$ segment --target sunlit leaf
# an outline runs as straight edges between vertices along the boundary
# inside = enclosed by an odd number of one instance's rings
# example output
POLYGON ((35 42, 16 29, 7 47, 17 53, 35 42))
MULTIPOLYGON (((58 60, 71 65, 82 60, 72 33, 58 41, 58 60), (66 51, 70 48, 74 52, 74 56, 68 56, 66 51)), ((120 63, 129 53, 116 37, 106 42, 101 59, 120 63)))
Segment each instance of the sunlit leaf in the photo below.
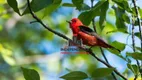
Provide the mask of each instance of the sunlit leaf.
POLYGON ((135 53, 127 53, 128 56, 130 56, 135 59, 142 60, 142 54, 138 52, 133 52, 135 53))
POLYGON ((71 3, 63 3, 62 6, 69 7, 75 7, 75 5, 71 3))
MULTIPOLYGON (((135 78, 136 77, 131 77, 127 80, 134 80, 135 78)), ((141 77, 138 77, 137 80, 141 80, 141 77)))
POLYGON ((3 28, 1 24, 0 26, 0 30, 1 32, 3 28))
POLYGON ((117 29, 116 28, 114 25, 108 22, 106 22, 106 26, 103 28, 102 33, 104 35, 108 35, 113 32, 116 32, 117 29))
POLYGON ((8 3, 10 7, 12 7, 14 11, 18 13, 20 15, 21 15, 19 9, 18 8, 18 4, 16 0, 7 0, 7 4, 8 3))
POLYGON ((0 54, 3 49, 4 49, 2 44, 0 42, 0 54))
POLYGON ((6 55, 2 55, 3 58, 9 65, 14 66, 16 63, 14 59, 15 58, 13 58, 10 56, 6 55))
POLYGON ((0 0, 0 4, 3 4, 7 2, 4 0, 0 0))
POLYGON ((71 72, 67 74, 60 77, 61 78, 68 80, 80 80, 88 78, 87 74, 83 72, 79 71, 74 71, 72 72, 71 72))
POLYGON ((142 9, 141 8, 137 9, 139 10, 140 16, 142 19, 142 9))
POLYGON ((95 70, 94 69, 92 76, 94 78, 99 78, 104 77, 109 75, 113 72, 114 68, 99 68, 95 70))
POLYGON ((127 64, 127 66, 136 76, 139 72, 139 70, 137 65, 127 64))
POLYGON ((21 67, 21 68, 23 72, 24 78, 27 80, 40 80, 40 77, 37 71, 33 69, 29 69, 21 67))
POLYGON ((8 14, 4 14, 0 17, 4 19, 9 19, 11 16, 8 14))
POLYGON ((120 50, 121 50, 121 51, 125 49, 125 44, 117 41, 115 41, 111 43, 111 45, 120 50))
POLYGON ((0 6, 0 14, 1 14, 5 11, 4 7, 0 6))

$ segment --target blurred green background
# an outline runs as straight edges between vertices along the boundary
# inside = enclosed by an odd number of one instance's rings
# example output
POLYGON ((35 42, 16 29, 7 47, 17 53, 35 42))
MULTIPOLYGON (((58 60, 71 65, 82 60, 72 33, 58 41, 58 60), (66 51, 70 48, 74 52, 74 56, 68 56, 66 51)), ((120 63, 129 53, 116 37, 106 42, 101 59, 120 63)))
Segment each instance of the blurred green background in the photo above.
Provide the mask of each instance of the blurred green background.
MULTIPOLYGON (((20 67, 31 68, 36 70, 39 72, 41 80, 60 80, 60 78, 59 77, 71 71, 81 71, 86 72, 86 73, 91 75, 92 71, 98 67, 106 67, 102 64, 101 64, 91 56, 87 54, 61 54, 61 53, 60 49, 66 45, 67 41, 55 35, 47 30, 38 23, 31 23, 30 25, 30 22, 34 21, 34 20, 30 14, 24 15, 25 16, 20 16, 11 9, 5 0, 0 0, 0 80, 25 80, 24 78, 20 67)), ((71 38, 72 38, 72 33, 66 20, 70 20, 74 17, 79 17, 77 16, 81 13, 79 11, 74 8, 70 7, 59 6, 56 10, 56 7, 52 8, 51 4, 50 7, 45 8, 35 14, 41 19, 41 20, 51 28, 57 31, 62 33, 71 38)), ((127 56, 124 54, 127 52, 132 52, 132 48, 128 45, 132 44, 131 39, 127 33, 116 32, 114 33, 108 33, 108 32, 117 30, 116 29, 115 24, 115 11, 111 9, 109 9, 107 13, 107 20, 106 25, 102 31, 98 26, 97 28, 98 34, 102 37, 109 43, 113 42, 114 41, 118 41, 127 44, 126 48, 125 49, 122 53, 123 56, 127 56)), ((129 77, 133 77, 131 76, 131 72, 127 69, 127 63, 122 59, 111 53, 105 49, 104 50, 105 54, 106 54, 108 59, 110 62, 110 64, 117 68, 120 72, 129 77)), ((18 5, 22 13, 22 9, 26 8, 22 6, 26 4, 26 0, 17 0, 19 4, 18 5)), ((98 47, 94 47, 93 50, 94 51, 96 55, 103 59, 99 49, 98 47)), ((136 46, 140 47, 140 41, 138 37, 136 37, 136 46)), ((90 0, 84 0, 85 3, 89 5, 91 4, 90 0)), ((110 76, 105 77, 106 80, 112 80, 111 74, 110 76)), ((96 25, 99 26, 98 17, 94 20, 96 21, 96 25)), ((63 0, 62 3, 66 2, 71 3, 71 0, 63 0)), ((136 27, 136 32, 138 31, 138 27, 136 27)), ((132 64, 136 62, 132 60, 132 64)), ((95 79, 98 80, 105 80, 103 79, 95 79)), ((140 4, 142 1, 138 0, 140 4)), ((127 31, 129 32, 129 27, 127 31)), ((94 4, 97 2, 96 0, 94 4)), ((92 27, 91 23, 90 26, 92 27)))

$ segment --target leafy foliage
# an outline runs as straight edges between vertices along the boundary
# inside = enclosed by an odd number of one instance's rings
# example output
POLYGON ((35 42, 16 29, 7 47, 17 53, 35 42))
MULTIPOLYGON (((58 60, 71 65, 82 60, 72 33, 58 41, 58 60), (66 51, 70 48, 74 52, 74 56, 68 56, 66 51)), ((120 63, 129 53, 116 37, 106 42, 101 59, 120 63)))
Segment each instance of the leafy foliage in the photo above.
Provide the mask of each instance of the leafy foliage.
POLYGON ((138 75, 139 71, 138 66, 133 64, 134 65, 128 64, 127 63, 128 68, 136 75, 138 75))
MULTIPOLYGON (((61 2, 61 0, 41 0, 43 1, 37 0, 32 0, 31 5, 31 9, 35 12, 36 12, 43 9, 44 8, 51 5, 56 6, 60 4, 61 2)), ((26 8, 23 14, 23 15, 29 13, 29 9, 27 8, 26 8)), ((56 9, 54 6, 53 10, 55 8, 56 9)))
POLYGON ((115 47, 116 49, 108 49, 110 52, 114 53, 114 54, 119 55, 120 53, 118 50, 123 51, 125 49, 125 44, 123 44, 124 43, 118 42, 118 41, 115 41, 111 43, 112 46, 115 47), (116 49, 118 49, 117 51, 116 49), (117 46, 116 46, 117 45, 117 46))
POLYGON ((75 5, 70 3, 63 3, 62 6, 71 7, 75 7, 75 5))
POLYGON ((12 7, 14 11, 18 13, 20 16, 20 10, 19 12, 17 1, 15 0, 7 0, 7 1, 10 7, 11 6, 12 7))
POLYGON ((99 24, 102 30, 104 28, 106 21, 106 16, 109 5, 108 1, 105 1, 102 5, 100 11, 101 9, 100 15, 100 19, 99 24))
MULTIPOLYGON (((88 26, 90 24, 91 20, 97 16, 99 16, 101 12, 100 11, 101 6, 106 2, 104 1, 100 1, 97 3, 96 4, 91 10, 87 11, 81 13, 78 18, 83 22, 83 24, 87 25, 88 26)), ((104 15, 103 14, 103 16, 104 16, 104 15)))
POLYGON ((83 3, 83 0, 72 0, 72 2, 76 7, 79 11, 84 10, 89 10, 90 8, 87 4, 83 3))
MULTIPOLYGON (((32 63, 36 57, 32 57, 30 56, 40 55, 45 56, 42 54, 51 54, 51 49, 55 50, 57 48, 65 43, 65 41, 59 39, 51 33, 45 30, 37 23, 33 23, 29 26, 26 22, 30 22, 32 18, 25 14, 29 14, 29 9, 28 9, 26 0, 7 0, 7 4, 5 0, 0 0, 0 18, 1 16, 0 23, 0 59, 1 63, 0 66, 3 65, 5 66, 0 68, 0 76, 2 80, 20 80, 12 77, 17 77, 15 72, 20 69, 14 67, 20 66, 31 66, 31 65, 35 67, 36 62, 32 63), (21 16, 26 15, 23 17, 27 19, 21 19, 15 16, 14 12, 18 13, 21 16), (53 43, 52 45, 57 47, 53 48, 53 47, 48 49, 44 49, 50 46, 51 41, 53 43), (24 58, 29 59, 26 57, 30 57, 28 63, 24 58), (13 75, 8 77, 4 75, 13 75), (20 61, 23 59, 22 64, 20 61), (48 41, 49 43, 43 43, 48 41), (40 47, 44 44, 44 47, 40 47), (12 9, 14 11, 11 11, 11 7, 12 9), (27 63, 30 65, 25 65, 27 63), (15 70, 11 69, 15 68, 15 70)), ((131 6, 131 1, 123 0, 97 0, 99 1, 91 0, 89 2, 97 2, 92 5, 87 3, 88 0, 71 0, 71 2, 67 2, 62 0, 31 0, 30 4, 33 11, 36 12, 36 15, 41 18, 44 23, 49 25, 53 29, 55 29, 65 34, 69 35, 69 30, 67 26, 68 25, 65 21, 66 19, 70 19, 72 16, 65 15, 69 12, 68 7, 75 9, 70 12, 69 15, 77 11, 79 12, 78 18, 82 21, 84 25, 89 26, 93 19, 95 21, 96 29, 98 33, 104 37, 108 39, 117 32, 124 33, 128 35, 132 34, 131 30, 128 30, 133 22, 134 20, 134 28, 137 28, 138 22, 136 15, 135 7, 131 6), (111 25, 107 25, 108 22, 111 25)), ((71 65, 74 70, 78 69, 87 71, 86 73, 79 71, 72 71, 60 77, 61 78, 69 80, 80 80, 88 78, 90 74, 92 78, 107 78, 108 80, 112 80, 112 76, 110 79, 110 75, 114 70, 114 68, 98 68, 98 63, 85 56, 84 60, 83 58, 75 55, 70 55, 69 60, 71 65), (84 68, 85 65, 85 70, 84 68)), ((114 38, 115 41, 108 41, 115 49, 105 49, 118 57, 126 61, 127 65, 120 65, 127 67, 126 70, 130 69, 134 76, 139 76, 139 73, 141 73, 141 69, 139 70, 140 65, 132 63, 134 59, 140 61, 142 60, 141 48, 136 46, 134 47, 128 44, 129 42, 129 37, 127 41, 122 42, 114 38), (124 49, 128 47, 133 47, 134 52, 124 49), (121 52, 117 51, 118 48, 121 52)), ((26 80, 40 80, 38 72, 32 69, 22 68, 23 73, 26 80)), ((142 9, 137 6, 139 14, 138 18, 142 19, 142 9)), ((140 39, 140 31, 134 31, 134 35, 140 39)), ((99 50, 95 47, 95 52, 98 57, 99 53, 99 50)), ((130 76, 130 73, 124 73, 129 76, 130 76)), ((135 42, 137 46, 137 40, 135 42)), ((62 62, 63 60, 57 60, 62 62)), ((67 57, 63 57, 63 59, 65 58, 67 57)), ((55 55, 54 58, 55 60, 55 55)))
POLYGON ((128 56, 130 56, 135 59, 142 60, 142 54, 138 52, 134 52, 136 53, 127 53, 128 56))
POLYGON ((27 80, 40 80, 40 78, 38 72, 32 69, 29 69, 21 67, 22 70, 25 78, 27 80))
POLYGON ((87 74, 83 72, 79 71, 74 71, 72 72, 71 72, 67 74, 60 77, 61 78, 69 80, 80 80, 88 78, 87 74))
POLYGON ((99 68, 95 70, 94 69, 92 76, 94 78, 99 78, 104 77, 109 75, 113 72, 114 68, 99 68))

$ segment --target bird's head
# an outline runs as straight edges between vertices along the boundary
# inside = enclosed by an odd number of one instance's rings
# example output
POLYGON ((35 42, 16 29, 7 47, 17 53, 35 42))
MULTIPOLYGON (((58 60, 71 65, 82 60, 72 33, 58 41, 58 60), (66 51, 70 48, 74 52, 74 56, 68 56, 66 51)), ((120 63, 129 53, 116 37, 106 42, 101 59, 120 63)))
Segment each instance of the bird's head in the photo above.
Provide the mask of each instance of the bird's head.
POLYGON ((71 21, 67 21, 70 25, 71 28, 74 28, 72 27, 76 28, 82 25, 83 25, 81 21, 77 18, 73 18, 71 21))
POLYGON ((71 28, 73 32, 73 36, 77 36, 77 35, 79 31, 79 26, 83 25, 81 21, 77 18, 74 18, 70 21, 66 21, 69 23, 70 27, 71 28))

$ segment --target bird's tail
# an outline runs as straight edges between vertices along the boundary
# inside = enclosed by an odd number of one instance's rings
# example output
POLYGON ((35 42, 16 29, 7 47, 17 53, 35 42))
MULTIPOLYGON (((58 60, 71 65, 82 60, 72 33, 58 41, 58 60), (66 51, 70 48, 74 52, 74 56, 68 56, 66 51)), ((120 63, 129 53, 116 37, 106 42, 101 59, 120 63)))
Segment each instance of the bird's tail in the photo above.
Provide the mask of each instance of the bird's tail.
POLYGON ((100 43, 101 47, 114 49, 120 52, 122 52, 120 50, 104 42, 105 43, 100 43))

